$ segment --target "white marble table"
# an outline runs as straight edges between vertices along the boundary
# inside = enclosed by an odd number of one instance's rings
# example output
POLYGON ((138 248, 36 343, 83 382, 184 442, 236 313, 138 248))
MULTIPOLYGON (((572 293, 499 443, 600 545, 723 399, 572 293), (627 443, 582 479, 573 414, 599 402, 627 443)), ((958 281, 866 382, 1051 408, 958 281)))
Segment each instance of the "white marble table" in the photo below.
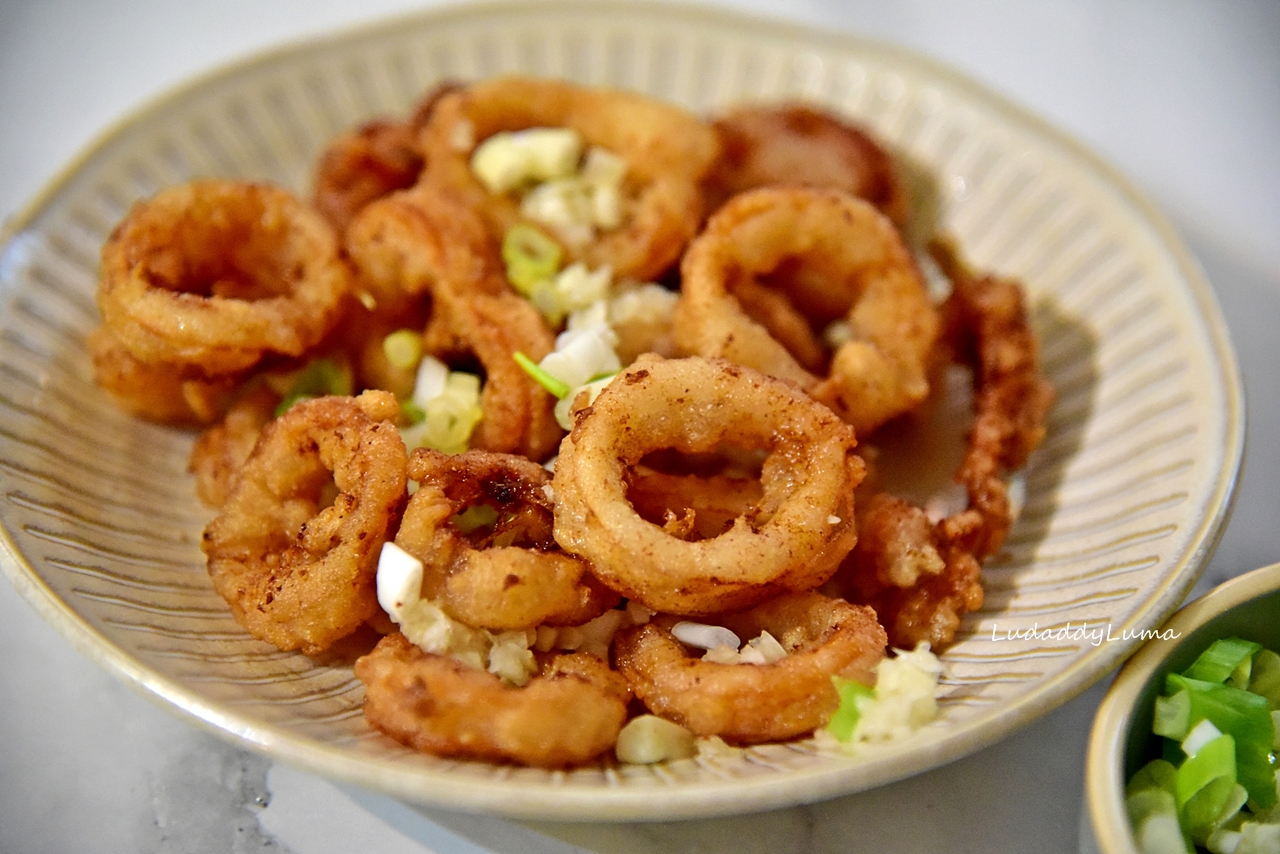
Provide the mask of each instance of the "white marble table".
MULTIPOLYGON (((1075 850, 1085 738, 1103 683, 996 746, 928 774, 886 788, 806 808, 719 821, 644 826, 527 826, 493 819, 413 810, 376 794, 348 789, 240 751, 158 708, 79 655, 4 583, 0 583, 0 852, 347 852, 474 854, 481 852, 655 851, 754 852, 897 851, 1053 852, 1075 850)), ((792 19, 896 42, 947 61, 1061 126, 1113 162, 1163 209, 1204 267, 1220 298, 1243 368, 1249 414, 1247 458, 1232 520, 1195 593, 1229 576, 1280 559, 1280 395, 1280 58, 1280 5, 1272 0, 1123 0, 1053 3, 928 0, 797 0, 785 14, 792 19)), ((69 160, 118 117, 185 78, 268 45, 423 5, 407 0, 228 0, 216 4, 192 0, 10 0, 0 5, 0 217, 12 216, 69 160)), ((778 13, 767 0, 736 0, 735 7, 778 13)))

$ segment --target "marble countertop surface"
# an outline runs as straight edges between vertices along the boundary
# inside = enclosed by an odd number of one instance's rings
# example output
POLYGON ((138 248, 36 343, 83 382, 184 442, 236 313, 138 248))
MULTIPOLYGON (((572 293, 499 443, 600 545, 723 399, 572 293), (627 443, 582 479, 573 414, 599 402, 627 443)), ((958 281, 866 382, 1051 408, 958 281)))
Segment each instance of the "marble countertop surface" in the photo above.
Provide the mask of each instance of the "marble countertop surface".
MULTIPOLYGON (((878 790, 806 807, 723 820, 640 825, 538 825, 411 808, 377 794, 339 785, 249 754, 170 715, 77 653, 5 583, 0 583, 0 852, 378 852, 382 854, 482 854, 486 852, 730 852, 737 854, 846 851, 1058 852, 1076 850, 1085 741, 1106 680, 1000 743, 940 769, 878 790)), ((1246 459, 1232 518, 1193 595, 1235 574, 1280 560, 1280 395, 1280 49, 1280 2, 1258 0, 1218 3, 1189 0, 1084 0, 1072 3, 924 0, 795 0, 785 13, 767 0, 721 0, 721 4, 893 42, 944 60, 1058 125, 1116 165, 1163 210, 1207 273, 1223 308, 1243 371, 1248 412, 1246 459)), ((14 215, 81 150, 120 117, 183 80, 253 51, 430 4, 408 0, 227 0, 218 4, 188 0, 10 0, 0 4, 0 219, 14 215)))

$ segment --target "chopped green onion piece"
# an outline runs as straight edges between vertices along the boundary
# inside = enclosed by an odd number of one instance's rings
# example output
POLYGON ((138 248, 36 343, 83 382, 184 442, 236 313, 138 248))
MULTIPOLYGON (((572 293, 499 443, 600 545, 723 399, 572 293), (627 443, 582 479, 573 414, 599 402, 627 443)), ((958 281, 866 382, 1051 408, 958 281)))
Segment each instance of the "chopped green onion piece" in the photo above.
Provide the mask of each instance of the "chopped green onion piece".
POLYGON ((327 358, 319 358, 310 362, 298 372, 291 386, 275 410, 275 416, 278 417, 300 400, 329 395, 347 396, 352 393, 353 380, 349 369, 327 358))
POLYGON ((1250 678, 1249 690, 1266 698, 1272 711, 1280 709, 1280 654, 1264 648, 1255 658, 1250 678))
POLYGON ((423 421, 426 416, 425 411, 412 400, 405 400, 400 402, 400 407, 402 415, 406 422, 411 425, 417 424, 423 421))
POLYGON ((1132 794, 1144 789, 1155 788, 1163 789, 1173 793, 1175 789, 1174 782, 1176 778, 1177 768, 1171 762, 1161 759, 1156 759, 1149 762, 1135 773, 1126 786, 1126 792, 1132 794))
POLYGON ((424 446, 447 453, 460 453, 466 450, 471 433, 483 414, 479 406, 462 403, 451 395, 441 395, 429 403, 425 411, 425 417, 422 423, 426 428, 423 433, 422 442, 424 446))
POLYGON ((1263 809, 1269 809, 1278 803, 1270 757, 1271 746, 1275 738, 1275 727, 1265 698, 1247 691, 1222 684, 1201 681, 1170 673, 1166 678, 1166 687, 1169 691, 1188 690, 1191 704, 1190 719, 1196 722, 1207 719, 1222 732, 1233 736, 1236 747, 1236 760, 1239 770, 1239 781, 1248 791, 1251 800, 1263 809))
POLYGON ((1194 755, 1189 757, 1178 769, 1175 781, 1175 793, 1180 810, 1191 797, 1218 778, 1225 778, 1235 784, 1237 770, 1236 761, 1235 740, 1228 734, 1223 734, 1202 746, 1194 755))
POLYGON ((1130 794, 1126 798, 1126 806, 1138 849, 1146 854, 1169 854, 1181 851, 1192 852, 1193 848, 1190 842, 1184 835, 1180 826, 1178 812, 1173 795, 1162 789, 1144 789, 1130 794))
POLYGON ((540 385, 558 399, 562 399, 569 393, 570 389, 568 385, 548 372, 521 352, 517 351, 512 355, 519 366, 540 385))
POLYGON ((399 431, 408 448, 426 447, 447 453, 455 454, 465 451, 474 428, 484 415, 480 405, 481 383, 479 376, 463 372, 449 372, 445 378, 443 391, 420 405, 424 417, 421 421, 399 431))
POLYGON ((837 676, 832 676, 832 681, 839 695, 840 704, 828 723, 827 728, 838 741, 846 742, 851 739, 862 713, 860 701, 864 699, 869 700, 874 697, 874 690, 857 681, 837 676))
POLYGON ((1238 812, 1245 800, 1239 796, 1243 793, 1243 787, 1225 777, 1219 777, 1212 780, 1190 798, 1181 811, 1183 825, 1194 842, 1203 845, 1211 834, 1238 812))
POLYGON ((1153 732, 1157 735, 1181 741, 1186 735, 1190 726, 1190 695, 1186 690, 1178 692, 1171 697, 1161 696, 1156 699, 1154 709, 1153 732))
POLYGON ((479 529, 492 527, 498 519, 498 511, 492 506, 485 504, 478 504, 469 507, 463 511, 451 517, 450 522, 462 533, 467 534, 479 529))
POLYGON ((1220 737, 1223 733, 1210 721, 1206 719, 1198 722, 1185 737, 1181 744, 1183 752, 1188 756, 1194 756, 1204 745, 1220 737))
POLYGON ((1260 644, 1234 637, 1215 640, 1184 673, 1186 677, 1207 682, 1225 683, 1243 665, 1245 685, 1236 685, 1235 687, 1248 687, 1248 666, 1247 662, 1251 662, 1252 656, 1262 648, 1260 644))
POLYGON ((421 334, 410 329, 399 329, 389 334, 383 339, 382 346, 384 355, 390 365, 397 369, 407 371, 415 369, 418 365, 422 356, 421 334))
POLYGON ((526 223, 518 223, 507 230, 502 243, 501 251, 508 279, 516 290, 525 296, 529 296, 537 284, 551 278, 559 269, 563 251, 558 243, 539 229, 526 223))

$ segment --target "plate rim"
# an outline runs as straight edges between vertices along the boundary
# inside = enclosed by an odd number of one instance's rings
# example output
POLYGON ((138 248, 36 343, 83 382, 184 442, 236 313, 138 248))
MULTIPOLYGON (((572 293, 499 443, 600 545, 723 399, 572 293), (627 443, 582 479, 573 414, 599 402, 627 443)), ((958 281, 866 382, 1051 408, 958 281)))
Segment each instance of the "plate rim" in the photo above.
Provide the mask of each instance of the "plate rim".
MULTIPOLYGON (((535 798, 526 789, 514 803, 512 787, 487 778, 437 779, 417 768, 397 767, 394 758, 357 756, 311 737, 222 707, 155 671, 103 636, 47 585, 19 551, 7 526, 0 525, 0 565, 21 596, 77 649, 162 708, 236 744, 303 769, 425 805, 513 818, 582 821, 705 818, 814 802, 878 787, 942 766, 996 743, 1101 681, 1138 648, 1113 643, 1072 663, 1046 684, 966 728, 962 738, 933 737, 911 753, 890 755, 898 770, 850 786, 850 767, 875 768, 876 760, 859 759, 835 768, 789 770, 782 775, 714 783, 684 782, 669 788, 550 788, 535 798), (660 803, 660 816, 645 802, 660 803), (736 808, 734 802, 746 798, 750 805, 736 808)), ((861 34, 826 29, 770 15, 702 4, 647 0, 548 0, 535 6, 522 0, 482 0, 445 4, 392 15, 260 49, 209 68, 147 98, 103 128, 0 228, 0 255, 47 210, 95 158, 153 116, 210 87, 349 42, 390 37, 397 29, 493 16, 559 14, 585 9, 598 16, 668 16, 731 28, 735 35, 808 43, 846 52, 868 52, 919 70, 956 88, 1018 127, 1061 150, 1103 180, 1143 222, 1184 280, 1199 315, 1222 381, 1223 464, 1212 491, 1213 511, 1187 532, 1190 547, 1152 591, 1152 605, 1121 628, 1137 631, 1163 624, 1184 602, 1224 533, 1236 497, 1247 428, 1243 386, 1234 347, 1213 290, 1199 264, 1161 210, 1119 170, 1067 132, 1012 99, 944 61, 915 50, 861 34)))

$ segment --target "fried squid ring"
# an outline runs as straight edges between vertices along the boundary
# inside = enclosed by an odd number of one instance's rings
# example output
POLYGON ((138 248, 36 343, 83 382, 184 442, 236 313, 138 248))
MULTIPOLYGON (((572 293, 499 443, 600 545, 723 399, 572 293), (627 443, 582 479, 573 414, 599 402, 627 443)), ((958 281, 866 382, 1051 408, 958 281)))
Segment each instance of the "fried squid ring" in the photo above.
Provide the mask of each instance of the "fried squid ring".
POLYGON ((954 479, 966 488, 967 508, 932 523, 923 510, 888 494, 871 498, 860 527, 860 539, 841 573, 853 599, 871 604, 884 619, 893 644, 909 648, 924 639, 940 650, 953 640, 963 614, 980 608, 983 598, 980 575, 981 561, 998 551, 1012 525, 1013 513, 1003 475, 1021 468, 1045 434, 1044 422, 1053 398, 1053 389, 1040 373, 1038 347, 1027 313, 1021 287, 1015 281, 973 274, 959 259, 949 241, 937 241, 930 249, 953 283, 953 292, 944 306, 948 341, 958 361, 970 363, 974 373, 975 414, 965 453, 954 479))
POLYGON ((357 273, 356 288, 362 302, 381 314, 398 314, 428 295, 499 294, 510 290, 497 244, 483 221, 475 212, 432 187, 421 185, 372 201, 357 214, 345 234, 345 247, 357 273))
POLYGON ((457 84, 444 82, 428 93, 407 120, 378 119, 367 123, 334 139, 318 158, 314 177, 313 204, 341 235, 359 210, 371 202, 398 190, 409 188, 417 182, 425 163, 419 145, 418 136, 438 101, 444 94, 457 88, 457 84))
POLYGON ((626 718, 630 695, 624 680, 597 657, 586 653, 555 656, 544 664, 539 675, 520 688, 504 685, 496 676, 446 657, 423 652, 398 633, 383 638, 371 653, 356 660, 355 675, 365 684, 364 716, 374 728, 411 748, 439 756, 513 762, 544 768, 561 768, 585 764, 611 748, 626 718))
POLYGON ((183 426, 209 424, 220 417, 232 399, 241 378, 237 375, 209 378, 198 375, 191 376, 179 367, 166 364, 147 364, 136 359, 121 343, 108 327, 100 325, 88 335, 86 343, 93 365, 94 382, 110 393, 119 407, 134 416, 156 422, 183 426))
POLYGON ((541 316, 529 302, 511 292, 492 294, 477 293, 465 296, 441 296, 434 305, 434 312, 424 334, 424 350, 446 362, 478 360, 485 376, 480 402, 483 415, 469 441, 472 448, 503 453, 518 453, 540 462, 550 455, 564 434, 554 417, 555 398, 525 372, 513 358, 520 351, 536 362, 554 349, 554 337, 541 316))
POLYGON ((274 413, 281 397, 263 384, 246 391, 228 410, 220 421, 202 432, 193 443, 187 469, 195 478, 197 496, 205 505, 216 509, 222 507, 230 493, 236 476, 253 449, 262 431, 274 418, 274 413))
POLYGON ((782 592, 814 588, 828 578, 855 543, 853 493, 864 472, 863 462, 854 452, 854 432, 826 408, 788 384, 722 360, 696 358, 665 360, 645 355, 619 374, 587 409, 578 411, 573 429, 562 444, 555 471, 555 538, 566 550, 587 558, 604 584, 656 611, 691 615, 710 614, 752 606, 782 592), (761 497, 749 513, 736 518, 726 532, 707 540, 687 541, 642 518, 626 498, 631 471, 647 453, 670 449, 683 453, 711 452, 722 446, 767 450, 760 477, 761 497))
POLYGON ((518 456, 471 451, 456 456, 419 448, 409 459, 409 477, 420 484, 409 502, 394 542, 424 563, 423 596, 439 604, 449 616, 470 626, 497 631, 534 628, 540 625, 581 625, 617 605, 621 598, 597 582, 584 561, 561 551, 552 536, 552 502, 546 491, 551 478, 542 466, 518 456), (496 511, 496 522, 465 533, 454 520, 461 513, 482 504, 496 511))
POLYGON ((712 123, 721 143, 721 154, 708 180, 709 209, 713 210, 736 193, 772 184, 796 184, 842 190, 871 202, 899 227, 905 227, 909 218, 907 195, 894 158, 867 132, 809 104, 786 103, 777 105, 750 105, 734 109, 712 123))
POLYGON ((682 261, 682 294, 676 308, 674 328, 677 343, 686 352, 723 358, 795 383, 834 409, 862 434, 918 405, 929 393, 928 375, 939 327, 938 315, 916 265, 892 223, 867 202, 842 192, 799 187, 769 187, 743 193, 724 205, 691 244, 682 261), (808 371, 775 335, 777 328, 796 329, 796 313, 823 325, 844 316, 852 339, 835 349, 826 377, 808 371), (795 310, 778 321, 777 299, 767 316, 752 317, 747 306, 762 301, 749 293, 760 285, 785 294, 795 310))
POLYGON ((472 173, 470 161, 473 145, 499 132, 539 127, 570 127, 580 132, 587 144, 605 148, 626 161, 623 224, 579 248, 565 246, 571 260, 584 260, 592 269, 608 264, 618 279, 653 280, 673 265, 704 217, 700 182, 718 152, 717 140, 708 125, 686 111, 631 92, 578 86, 567 82, 508 76, 474 84, 441 100, 421 139, 430 166, 424 181, 456 196, 465 204, 481 213, 498 241, 522 218, 515 196, 490 194, 472 173))
POLYGON ((768 664, 727 664, 704 661, 692 654, 670 631, 677 619, 662 615, 644 625, 622 630, 614 642, 614 662, 637 696, 655 714, 674 721, 700 736, 717 735, 732 743, 747 744, 796 738, 824 725, 840 703, 831 676, 836 675, 874 684, 874 668, 885 655, 887 637, 871 609, 809 591, 778 597, 748 611, 712 619, 744 638, 753 638, 768 630, 788 652, 787 656, 768 664))
POLYGON ((104 244, 97 301, 105 323, 127 351, 143 363, 196 368, 212 376, 246 370, 268 354, 300 355, 320 341, 337 321, 350 286, 350 272, 339 256, 337 238, 324 218, 284 190, 265 185, 207 179, 169 188, 134 206, 104 244))
POLYGON ((406 451, 393 423, 400 407, 391 393, 371 390, 357 398, 323 397, 299 402, 266 427, 244 464, 219 515, 205 528, 202 545, 216 591, 227 601, 237 621, 254 636, 281 649, 316 654, 354 631, 377 611, 376 572, 380 549, 393 531, 406 495, 406 451), (331 505, 325 506, 326 488, 333 484, 339 492, 331 505))

